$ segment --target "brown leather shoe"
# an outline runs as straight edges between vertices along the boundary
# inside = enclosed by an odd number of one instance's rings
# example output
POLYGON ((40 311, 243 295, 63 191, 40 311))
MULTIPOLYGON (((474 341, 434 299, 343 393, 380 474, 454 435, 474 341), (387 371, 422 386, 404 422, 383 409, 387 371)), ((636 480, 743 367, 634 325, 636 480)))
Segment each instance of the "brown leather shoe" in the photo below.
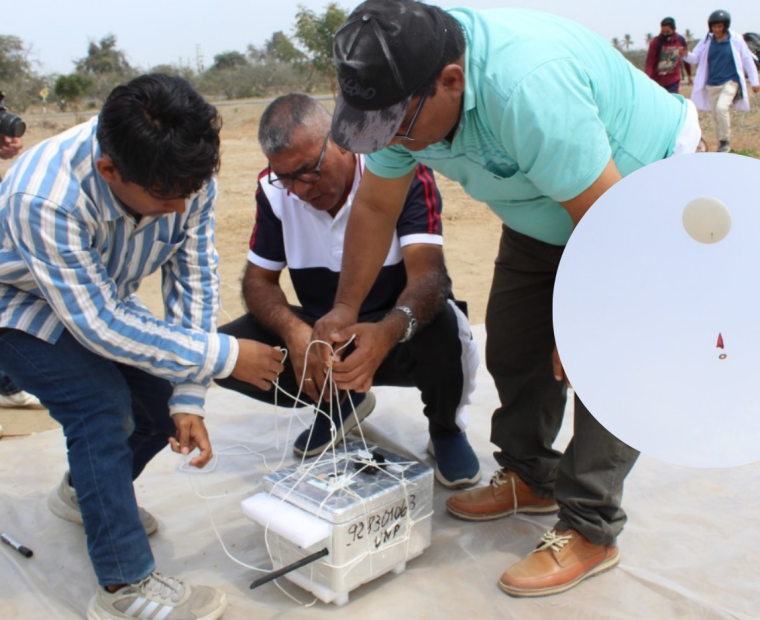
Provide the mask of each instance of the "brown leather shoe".
POLYGON ((538 514, 556 512, 559 508, 554 500, 540 498, 513 472, 502 470, 497 470, 492 477, 489 486, 458 493, 448 498, 446 505, 449 512, 453 515, 464 520, 477 521, 493 520, 516 513, 538 514))
POLYGON ((561 531, 551 530, 542 536, 542 543, 525 558, 508 568, 501 577, 498 585, 506 593, 516 597, 537 597, 559 593, 574 587, 585 579, 601 573, 612 568, 619 563, 618 547, 610 545, 595 545, 574 530, 561 531))

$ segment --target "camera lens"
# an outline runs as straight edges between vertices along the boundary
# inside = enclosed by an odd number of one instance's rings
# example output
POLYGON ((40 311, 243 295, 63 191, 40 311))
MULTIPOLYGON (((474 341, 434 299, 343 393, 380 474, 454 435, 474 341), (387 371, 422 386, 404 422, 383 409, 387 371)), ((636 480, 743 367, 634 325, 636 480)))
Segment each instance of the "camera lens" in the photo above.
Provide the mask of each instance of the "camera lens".
POLYGON ((7 111, 2 111, 0 114, 0 134, 13 138, 21 137, 25 133, 26 127, 25 123, 21 119, 21 118, 7 111))

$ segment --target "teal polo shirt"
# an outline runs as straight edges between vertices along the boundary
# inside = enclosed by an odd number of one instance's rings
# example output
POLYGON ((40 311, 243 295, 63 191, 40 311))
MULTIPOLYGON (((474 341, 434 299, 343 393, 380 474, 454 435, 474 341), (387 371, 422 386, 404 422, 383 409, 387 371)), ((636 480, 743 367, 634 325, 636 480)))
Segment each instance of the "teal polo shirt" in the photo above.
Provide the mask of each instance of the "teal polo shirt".
POLYGON ((419 161, 460 184, 470 196, 487 204, 511 229, 550 244, 565 245, 574 227, 569 214, 559 203, 577 197, 600 176, 612 155, 622 176, 671 155, 688 110, 682 97, 670 94, 636 68, 599 35, 570 20, 537 11, 517 9, 474 10, 459 8, 449 11, 461 23, 466 38, 464 103, 460 124, 451 143, 444 141, 415 153, 395 144, 367 157, 366 167, 379 177, 394 178, 408 174, 419 161))

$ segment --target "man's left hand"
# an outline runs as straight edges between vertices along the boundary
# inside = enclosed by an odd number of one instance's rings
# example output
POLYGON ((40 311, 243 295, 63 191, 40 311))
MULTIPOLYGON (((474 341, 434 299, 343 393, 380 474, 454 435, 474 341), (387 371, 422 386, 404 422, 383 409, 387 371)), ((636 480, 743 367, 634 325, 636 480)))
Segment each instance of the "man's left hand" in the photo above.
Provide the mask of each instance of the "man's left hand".
POLYGON ((213 455, 211 444, 205 424, 204 419, 198 415, 177 413, 172 416, 177 430, 177 435, 168 439, 173 451, 185 455, 189 454, 196 448, 200 449, 200 454, 192 459, 189 464, 194 467, 202 468, 210 461, 213 455))
POLYGON ((390 351, 397 343, 397 337, 387 323, 359 323, 353 326, 355 350, 348 356, 341 360, 334 362, 332 378, 338 388, 360 392, 367 392, 371 388, 374 375, 380 365, 390 351))
POLYGON ((760 92, 760 85, 756 85, 758 86, 752 86, 752 89, 754 93, 756 93, 760 92))

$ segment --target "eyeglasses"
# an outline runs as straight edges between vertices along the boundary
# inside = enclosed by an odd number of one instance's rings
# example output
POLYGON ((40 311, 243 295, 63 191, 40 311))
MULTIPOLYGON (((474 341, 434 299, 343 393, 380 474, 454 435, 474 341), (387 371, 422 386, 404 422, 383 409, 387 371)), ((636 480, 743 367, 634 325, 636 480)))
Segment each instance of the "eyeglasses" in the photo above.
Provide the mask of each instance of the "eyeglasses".
POLYGON ((281 175, 272 173, 271 165, 270 164, 268 175, 268 180, 271 185, 280 189, 292 189, 296 181, 307 184, 311 184, 315 183, 321 179, 321 167, 325 156, 326 150, 330 136, 329 132, 326 137, 318 160, 316 166, 313 170, 289 175, 285 174, 281 175))
POLYGON ((419 115, 428 97, 427 93, 421 98, 416 110, 408 127, 406 131, 402 134, 398 134, 394 135, 393 139, 397 140, 401 140, 407 142, 413 142, 416 140, 410 136, 414 128, 419 115))

